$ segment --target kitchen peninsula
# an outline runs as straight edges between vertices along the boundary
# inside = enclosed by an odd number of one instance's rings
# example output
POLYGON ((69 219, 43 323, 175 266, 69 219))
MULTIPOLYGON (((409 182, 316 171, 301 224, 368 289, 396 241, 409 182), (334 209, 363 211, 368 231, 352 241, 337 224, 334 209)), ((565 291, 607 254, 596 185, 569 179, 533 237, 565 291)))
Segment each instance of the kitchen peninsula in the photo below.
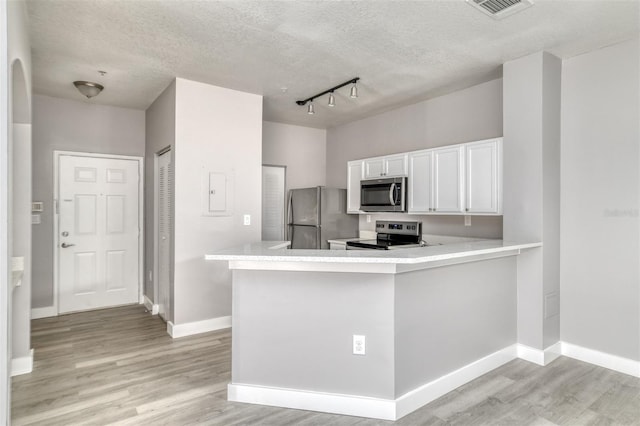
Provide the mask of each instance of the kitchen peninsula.
POLYGON ((233 274, 232 357, 232 380, 228 390, 228 400, 393 420, 397 419, 469 381, 517 357, 517 288, 516 257, 524 250, 539 250, 541 243, 509 243, 497 239, 463 243, 388 251, 288 250, 286 242, 261 242, 205 255, 208 261, 228 261, 233 274))

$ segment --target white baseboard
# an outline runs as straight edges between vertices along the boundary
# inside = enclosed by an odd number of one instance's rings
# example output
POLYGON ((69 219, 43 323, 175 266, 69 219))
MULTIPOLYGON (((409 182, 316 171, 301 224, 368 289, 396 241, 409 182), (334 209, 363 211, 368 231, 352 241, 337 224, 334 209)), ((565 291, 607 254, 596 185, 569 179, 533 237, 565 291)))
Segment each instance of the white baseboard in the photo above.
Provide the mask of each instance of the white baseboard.
POLYGON ((153 315, 157 315, 159 312, 159 305, 153 303, 145 294, 144 298, 143 303, 146 309, 153 315))
POLYGON ((461 368, 428 383, 399 397, 396 401, 396 420, 410 413, 455 389, 501 366, 517 358, 517 345, 514 344, 466 365, 461 368))
POLYGON ((231 327, 231 316, 227 316, 181 324, 175 324, 170 321, 167 324, 167 332, 174 338, 178 338, 192 335, 202 333, 223 329, 231 327))
POLYGON ((556 343, 543 350, 536 349, 525 345, 519 344, 517 346, 517 357, 524 360, 543 366, 547 365, 562 355, 561 350, 562 342, 556 342, 556 343))
POLYGON ((41 318, 54 317, 58 315, 58 314, 57 310, 55 306, 49 306, 47 307, 35 308, 31 309, 31 319, 37 319, 41 318))
POLYGON ((351 395, 326 393, 238 384, 228 384, 228 399, 232 401, 308 410, 389 420, 397 420, 404 416, 460 386, 516 358, 517 350, 516 345, 512 345, 478 360, 409 392, 394 400, 351 395))
POLYGON ((31 373, 33 370, 33 365, 34 349, 31 349, 29 355, 24 357, 14 358, 11 361, 11 376, 14 376, 31 373))
POLYGON ((396 420, 396 404, 394 400, 382 399, 358 396, 317 392, 278 388, 236 384, 228 384, 228 400, 233 401, 288 408, 307 410, 388 420, 396 420))
POLYGON ((562 351, 562 355, 619 372, 640 378, 640 361, 636 361, 631 359, 621 357, 591 349, 586 348, 565 342, 561 342, 562 351))

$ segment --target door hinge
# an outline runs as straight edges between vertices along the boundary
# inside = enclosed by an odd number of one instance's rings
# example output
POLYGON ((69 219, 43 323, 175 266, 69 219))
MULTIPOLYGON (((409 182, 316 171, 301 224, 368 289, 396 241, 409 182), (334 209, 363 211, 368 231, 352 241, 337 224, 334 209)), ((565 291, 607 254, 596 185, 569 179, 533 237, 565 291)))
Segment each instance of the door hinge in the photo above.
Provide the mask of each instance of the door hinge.
POLYGON ((55 209, 55 214, 59 214, 59 204, 57 198, 55 201, 54 199, 55 209))

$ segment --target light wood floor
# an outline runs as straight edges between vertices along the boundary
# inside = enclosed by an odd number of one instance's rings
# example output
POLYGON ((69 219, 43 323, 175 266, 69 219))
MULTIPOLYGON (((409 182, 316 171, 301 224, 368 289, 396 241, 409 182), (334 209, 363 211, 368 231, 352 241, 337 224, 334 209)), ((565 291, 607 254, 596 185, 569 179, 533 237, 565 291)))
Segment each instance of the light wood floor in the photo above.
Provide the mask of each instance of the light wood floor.
POLYGON ((31 374, 15 377, 12 386, 12 424, 65 425, 87 424, 150 425, 177 425, 198 424, 221 425, 476 425, 611 425, 640 425, 640 379, 570 359, 561 358, 545 368, 520 360, 516 360, 446 395, 395 423, 361 418, 226 402, 226 386, 230 379, 230 352, 231 334, 228 330, 172 340, 166 333, 166 326, 159 318, 150 315, 139 305, 32 321, 32 345, 35 349, 34 370, 31 374))

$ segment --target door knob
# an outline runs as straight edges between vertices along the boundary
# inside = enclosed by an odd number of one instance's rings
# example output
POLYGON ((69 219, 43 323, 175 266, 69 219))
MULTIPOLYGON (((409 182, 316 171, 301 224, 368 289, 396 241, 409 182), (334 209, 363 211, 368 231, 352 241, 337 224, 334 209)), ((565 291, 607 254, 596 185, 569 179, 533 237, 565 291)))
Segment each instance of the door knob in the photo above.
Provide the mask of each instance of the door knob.
POLYGON ((74 244, 68 244, 63 242, 61 245, 62 248, 66 248, 76 245, 74 244))

